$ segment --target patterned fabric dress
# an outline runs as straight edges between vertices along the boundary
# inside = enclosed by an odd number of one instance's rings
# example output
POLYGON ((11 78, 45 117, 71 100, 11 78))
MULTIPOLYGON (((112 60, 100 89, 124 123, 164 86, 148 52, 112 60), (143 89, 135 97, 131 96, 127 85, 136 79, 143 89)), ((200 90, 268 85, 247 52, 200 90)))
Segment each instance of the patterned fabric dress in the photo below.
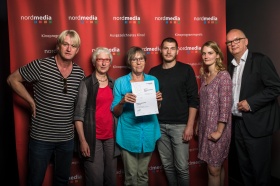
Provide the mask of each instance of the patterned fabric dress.
POLYGON ((226 71, 220 71, 212 81, 208 85, 203 77, 201 78, 200 99, 199 116, 200 114, 199 129, 198 133, 199 135, 199 147, 198 158, 204 161, 208 164, 212 166, 221 166, 225 159, 228 155, 230 145, 231 137, 231 117, 232 95, 232 82, 229 73, 226 71), (217 131, 218 121, 225 123, 225 127, 221 137, 216 143, 208 139, 208 137, 212 132, 217 131))

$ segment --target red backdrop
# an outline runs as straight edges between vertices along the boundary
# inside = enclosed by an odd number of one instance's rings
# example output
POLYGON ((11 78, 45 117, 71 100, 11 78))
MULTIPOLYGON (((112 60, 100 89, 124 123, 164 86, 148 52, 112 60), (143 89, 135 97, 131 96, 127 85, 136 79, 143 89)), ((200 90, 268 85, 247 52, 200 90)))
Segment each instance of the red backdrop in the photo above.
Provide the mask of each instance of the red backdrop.
MULTIPOLYGON (((201 61, 201 56, 199 52, 202 44, 208 40, 214 40, 219 43, 226 56, 225 37, 226 33, 225 0, 145 0, 78 0, 60 0, 56 1, 44 0, 8 0, 8 8, 11 72, 35 59, 54 55, 57 35, 66 29, 75 29, 79 34, 82 41, 80 51, 74 61, 82 67, 88 76, 92 71, 91 58, 92 51, 99 46, 109 47, 113 54, 113 65, 109 72, 112 77, 116 78, 127 73, 124 58, 126 51, 133 45, 141 46, 146 52, 147 60, 145 72, 161 62, 159 55, 159 45, 164 37, 174 37, 179 42, 179 51, 178 60, 191 65, 198 78, 201 61)), ((18 96, 14 94, 14 104, 16 145, 20 185, 25 185, 27 170, 27 148, 30 112, 27 104, 18 96)), ((192 186, 203 186, 207 184, 207 176, 206 165, 197 158, 197 139, 193 139, 190 143, 190 181, 192 186)), ((155 151, 149 166, 150 185, 167 185, 163 169, 157 151, 155 151)), ((84 185, 83 172, 78 159, 74 155, 71 170, 70 185, 84 185)), ((121 158, 118 162, 117 179, 118 185, 122 185, 124 176, 121 158)), ((51 186, 52 164, 50 164, 44 182, 44 186, 51 186)), ((227 172, 227 161, 226 163, 226 174, 227 172)), ((226 175, 226 186, 227 184, 227 173, 226 175)))

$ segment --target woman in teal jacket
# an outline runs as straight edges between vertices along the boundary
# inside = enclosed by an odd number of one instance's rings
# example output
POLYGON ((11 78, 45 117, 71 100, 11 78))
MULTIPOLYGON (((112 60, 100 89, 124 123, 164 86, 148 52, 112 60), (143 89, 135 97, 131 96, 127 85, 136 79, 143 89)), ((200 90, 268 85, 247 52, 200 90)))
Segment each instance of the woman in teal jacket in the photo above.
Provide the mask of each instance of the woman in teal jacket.
POLYGON ((157 141, 160 137, 160 130, 157 115, 155 114, 140 116, 135 116, 134 109, 134 104, 136 100, 136 95, 132 93, 131 82, 154 81, 156 93, 156 97, 159 106, 162 99, 161 92, 159 92, 159 83, 156 77, 144 73, 144 71, 146 60, 145 52, 139 47, 131 47, 127 54, 127 66, 131 69, 130 73, 119 78, 115 81, 114 90, 113 88, 114 99, 112 103, 111 109, 118 118, 118 122, 116 134, 116 142, 121 148, 121 152, 125 175, 125 185, 148 185, 148 166, 157 141))

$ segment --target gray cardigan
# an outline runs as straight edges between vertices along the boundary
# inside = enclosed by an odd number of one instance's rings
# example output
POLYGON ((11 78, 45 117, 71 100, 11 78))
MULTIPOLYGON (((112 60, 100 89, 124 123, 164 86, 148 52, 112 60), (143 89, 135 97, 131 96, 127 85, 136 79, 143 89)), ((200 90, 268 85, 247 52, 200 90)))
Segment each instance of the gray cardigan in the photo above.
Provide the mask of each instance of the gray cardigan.
MULTIPOLYGON (((91 152, 90 156, 90 161, 93 161, 95 152, 96 136, 96 125, 95 121, 96 103, 96 98, 99 86, 99 83, 95 75, 95 71, 93 73, 82 80, 79 86, 79 92, 77 97, 74 115, 74 121, 78 120, 83 122, 84 134, 87 142, 90 148, 90 152, 91 152)), ((84 158, 81 154, 79 148, 80 150, 80 145, 77 133, 75 133, 75 151, 78 151, 79 155, 79 157, 84 158)), ((114 80, 110 77, 108 75, 108 84, 111 89, 113 89, 114 84, 114 80)), ((120 155, 120 151, 118 145, 115 143, 114 155, 116 156, 120 155)), ((115 128, 114 129, 114 136, 115 138, 115 134, 117 122, 117 118, 114 117, 115 128)))

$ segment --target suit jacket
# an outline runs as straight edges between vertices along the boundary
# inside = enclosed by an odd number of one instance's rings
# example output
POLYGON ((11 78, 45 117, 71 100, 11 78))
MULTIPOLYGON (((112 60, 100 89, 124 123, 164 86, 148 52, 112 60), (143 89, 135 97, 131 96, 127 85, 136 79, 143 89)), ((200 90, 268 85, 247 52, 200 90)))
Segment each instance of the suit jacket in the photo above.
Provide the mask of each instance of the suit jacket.
MULTIPOLYGON (((279 128, 280 124, 280 111, 279 104, 277 98, 280 94, 280 79, 274 66, 271 60, 266 56, 260 53, 253 53, 249 51, 245 64, 242 79, 241 85, 240 96, 239 101, 246 99, 250 107, 251 111, 242 113, 244 123, 249 133, 254 137, 259 137, 271 135, 275 131, 279 128)), ((229 67, 229 71, 232 78, 234 66, 230 62, 229 67)))

